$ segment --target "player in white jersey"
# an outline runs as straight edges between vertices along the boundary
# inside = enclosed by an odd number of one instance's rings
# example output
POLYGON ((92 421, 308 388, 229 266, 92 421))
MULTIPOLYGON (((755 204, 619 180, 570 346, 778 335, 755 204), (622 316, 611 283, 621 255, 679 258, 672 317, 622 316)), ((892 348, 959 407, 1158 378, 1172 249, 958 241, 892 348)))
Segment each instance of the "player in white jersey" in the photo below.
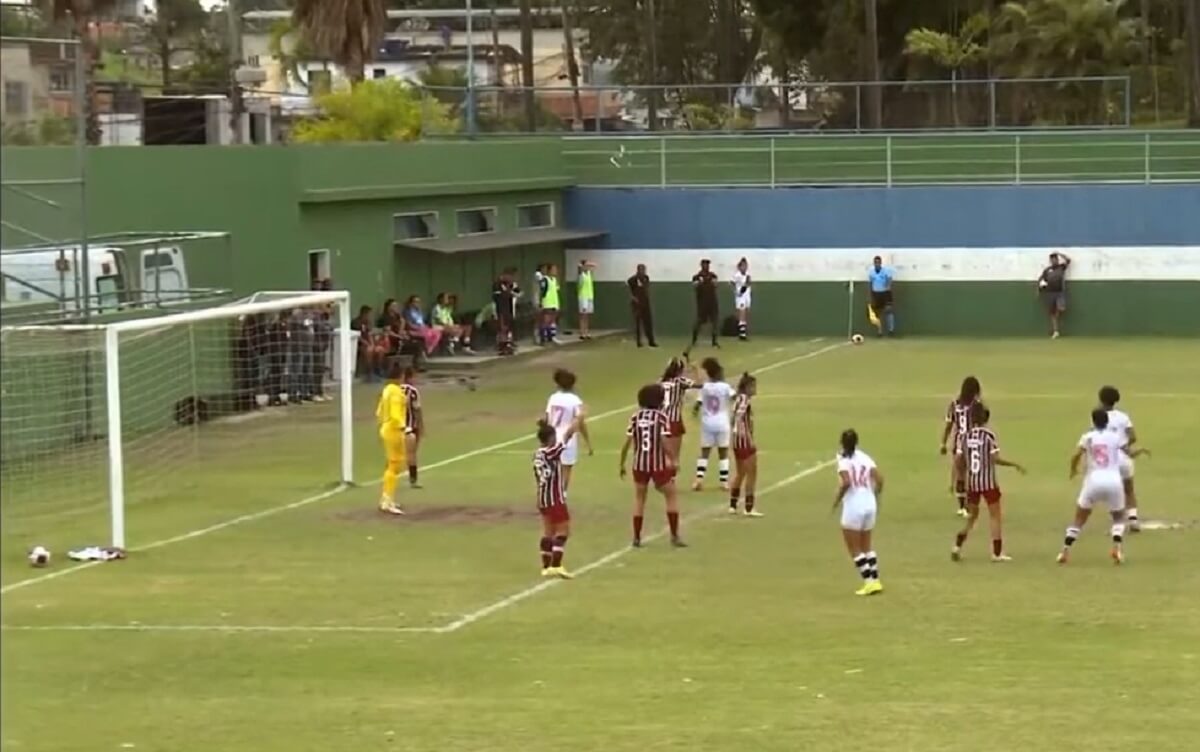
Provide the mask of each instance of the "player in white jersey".
POLYGON ((748 331, 751 302, 751 279, 748 268, 748 260, 743 257, 738 263, 731 281, 734 291, 734 304, 737 320, 739 341, 748 341, 748 331))
POLYGON ((883 488, 883 478, 871 457, 858 448, 858 434, 852 429, 847 429, 840 436, 841 449, 837 457, 837 469, 840 483, 832 508, 842 507, 841 526, 845 545, 863 581, 862 587, 856 591, 857 595, 867 596, 883 592, 883 587, 879 578, 878 557, 872 546, 872 532, 875 526, 878 508, 878 500, 883 488))
POLYGON ((1072 545, 1079 536, 1094 507, 1101 504, 1109 511, 1112 521, 1110 532, 1112 540, 1111 557, 1115 565, 1124 562, 1123 543, 1125 528, 1125 497, 1120 468, 1122 457, 1146 453, 1144 449, 1131 452, 1126 445, 1124 437, 1109 429, 1108 411, 1101 407, 1092 411, 1092 429, 1083 434, 1071 459, 1071 478, 1078 474, 1081 461, 1086 457, 1086 471, 1072 524, 1067 528, 1062 549, 1057 558, 1059 564, 1067 563, 1072 545))
MULTIPOLYGON (((1104 386, 1099 391, 1099 400, 1101 405, 1108 413, 1109 420, 1108 429, 1124 438, 1126 447, 1132 450, 1138 438, 1130 416, 1115 407, 1121 398, 1119 390, 1112 386, 1104 386)), ((1140 532, 1140 525, 1137 496, 1134 485, 1134 460, 1127 455, 1122 455, 1122 462, 1119 467, 1125 492, 1127 521, 1131 532, 1140 532)))
POLYGON ((561 458, 564 493, 569 489, 573 468, 577 461, 579 437, 585 442, 589 457, 594 453, 585 422, 586 410, 583 400, 574 392, 576 380, 575 374, 565 369, 556 369, 553 377, 558 390, 550 395, 545 412, 545 421, 556 430, 560 442, 565 442, 565 448, 561 458), (575 424, 578 417, 578 425, 575 432, 568 436, 569 429, 575 424))
POLYGON ((731 404, 737 391, 724 380, 723 368, 715 358, 706 358, 701 365, 707 376, 707 382, 700 387, 695 409, 701 420, 700 456, 696 464, 696 474, 692 489, 698 491, 702 489, 711 451, 715 446, 718 454, 720 488, 728 491, 730 466, 729 455, 731 432, 731 404))

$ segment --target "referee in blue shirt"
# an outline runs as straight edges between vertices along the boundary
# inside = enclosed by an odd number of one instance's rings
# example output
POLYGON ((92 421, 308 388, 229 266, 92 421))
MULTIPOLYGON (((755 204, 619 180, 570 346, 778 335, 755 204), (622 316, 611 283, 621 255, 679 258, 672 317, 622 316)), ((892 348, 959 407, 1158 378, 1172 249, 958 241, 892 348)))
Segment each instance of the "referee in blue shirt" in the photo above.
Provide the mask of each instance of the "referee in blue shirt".
POLYGON ((870 304, 878 323, 878 335, 883 337, 885 325, 888 336, 895 336, 895 316, 893 308, 893 297, 892 286, 894 275, 893 271, 888 267, 883 266, 881 257, 876 255, 873 259, 873 264, 868 273, 871 293, 870 304))

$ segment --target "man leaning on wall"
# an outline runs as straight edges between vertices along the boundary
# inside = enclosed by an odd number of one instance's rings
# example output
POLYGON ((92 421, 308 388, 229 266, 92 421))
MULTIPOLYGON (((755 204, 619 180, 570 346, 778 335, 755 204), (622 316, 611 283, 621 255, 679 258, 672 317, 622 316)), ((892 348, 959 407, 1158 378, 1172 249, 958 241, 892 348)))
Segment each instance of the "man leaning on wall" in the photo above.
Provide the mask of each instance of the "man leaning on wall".
POLYGON ((1040 300, 1050 319, 1052 331, 1051 337, 1057 339, 1060 335, 1060 321, 1066 311, 1067 303, 1065 288, 1066 274, 1072 260, 1065 253, 1055 252, 1049 255, 1049 265, 1044 268, 1038 279, 1038 287, 1040 300))

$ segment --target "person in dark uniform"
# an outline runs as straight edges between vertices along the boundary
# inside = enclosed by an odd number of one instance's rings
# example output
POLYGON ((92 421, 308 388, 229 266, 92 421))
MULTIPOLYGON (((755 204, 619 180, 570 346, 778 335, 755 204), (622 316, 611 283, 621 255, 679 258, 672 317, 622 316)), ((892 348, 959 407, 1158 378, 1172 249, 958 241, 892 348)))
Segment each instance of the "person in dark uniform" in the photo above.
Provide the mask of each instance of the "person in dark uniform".
POLYGON ((1066 308, 1065 277, 1072 260, 1063 253, 1051 253, 1049 257, 1049 266, 1045 267, 1038 279, 1039 294, 1043 305, 1047 311, 1051 322, 1052 332, 1052 338, 1058 338, 1060 334, 1060 319, 1065 314, 1066 308))
POLYGON ((649 293, 649 287, 650 281, 644 264, 638 264, 634 275, 629 278, 627 282, 631 297, 631 308, 634 320, 636 342, 638 347, 643 347, 642 337, 644 331, 649 347, 657 347, 653 327, 652 308, 649 293))
POLYGON ((517 298, 520 294, 520 289, 516 281, 516 270, 512 268, 506 268, 493 285, 492 299, 495 306, 498 328, 497 340, 498 352, 502 355, 511 355, 515 353, 514 332, 517 298))
POLYGON ((696 315, 693 327, 691 344, 685 354, 689 352, 696 345, 701 327, 707 322, 710 329, 712 345, 719 348, 718 336, 720 324, 717 291, 717 275, 710 270, 710 259, 703 259, 700 263, 700 271, 691 278, 696 298, 696 315))

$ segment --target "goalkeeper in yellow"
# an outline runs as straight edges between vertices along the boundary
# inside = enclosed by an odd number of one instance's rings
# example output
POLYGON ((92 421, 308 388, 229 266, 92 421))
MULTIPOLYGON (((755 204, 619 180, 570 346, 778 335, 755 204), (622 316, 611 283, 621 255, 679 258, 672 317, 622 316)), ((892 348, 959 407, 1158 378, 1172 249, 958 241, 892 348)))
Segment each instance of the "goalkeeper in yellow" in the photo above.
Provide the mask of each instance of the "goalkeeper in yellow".
POLYGON ((400 363, 394 361, 388 369, 388 382, 383 389, 375 411, 387 464, 382 477, 382 492, 379 502, 380 511, 388 514, 403 515, 403 511, 395 502, 395 494, 398 480, 406 469, 406 429, 408 410, 406 395, 402 385, 405 369, 400 363))

